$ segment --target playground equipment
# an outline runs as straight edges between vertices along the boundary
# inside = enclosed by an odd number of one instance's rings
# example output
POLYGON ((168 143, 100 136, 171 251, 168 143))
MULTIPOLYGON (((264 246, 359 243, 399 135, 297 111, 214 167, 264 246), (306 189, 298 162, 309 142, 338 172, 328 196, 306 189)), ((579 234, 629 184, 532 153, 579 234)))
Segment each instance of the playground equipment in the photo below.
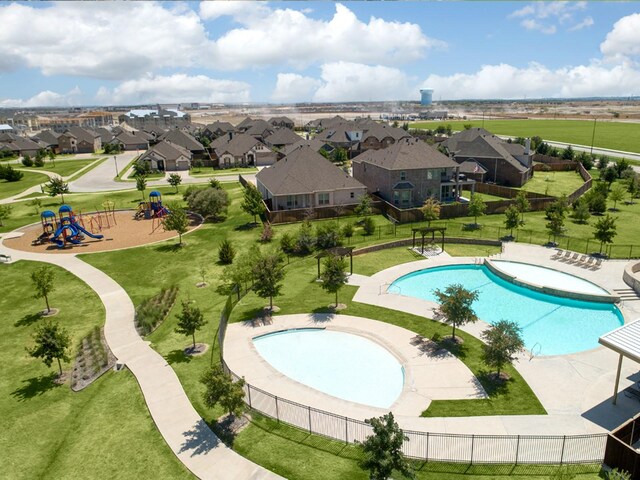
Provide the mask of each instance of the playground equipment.
POLYGON ((104 235, 98 234, 94 234, 84 228, 81 215, 79 223, 70 205, 62 205, 58 212, 58 218, 53 211, 48 210, 41 212, 41 222, 43 231, 33 242, 34 245, 50 242, 55 243, 59 248, 63 248, 69 243, 77 245, 82 243, 86 236, 97 239, 102 239, 104 235))
POLYGON ((134 215, 134 219, 153 219, 152 227, 152 231, 155 231, 162 223, 162 219, 171 212, 162 203, 162 197, 160 192, 155 190, 149 193, 149 202, 139 202, 138 209, 134 215))

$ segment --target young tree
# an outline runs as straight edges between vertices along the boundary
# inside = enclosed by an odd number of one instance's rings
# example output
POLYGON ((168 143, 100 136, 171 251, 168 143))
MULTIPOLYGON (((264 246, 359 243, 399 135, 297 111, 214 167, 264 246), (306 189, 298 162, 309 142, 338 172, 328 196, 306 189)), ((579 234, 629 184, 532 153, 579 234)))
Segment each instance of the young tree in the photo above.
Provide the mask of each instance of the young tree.
POLYGON ((631 199, 631 203, 637 196, 639 191, 638 180, 636 175, 632 175, 629 179, 627 191, 630 195, 631 199))
POLYGON ((228 265, 232 263, 236 253, 234 248, 232 244, 228 239, 224 239, 221 243, 218 252, 218 256, 220 263, 225 264, 223 265, 228 265))
POLYGON ((423 216, 423 219, 427 221, 429 227, 432 220, 436 220, 440 218, 440 213, 441 209, 440 204, 434 197, 430 197, 425 200, 423 205, 420 209, 423 216))
POLYGON ((45 299, 47 310, 47 314, 51 312, 48 296, 54 290, 55 286, 54 282, 55 276, 54 270, 48 266, 41 266, 31 273, 31 278, 35 292, 33 297, 37 299, 43 298, 45 299))
POLYGON ((0 165, 0 179, 6 180, 8 182, 15 182, 21 180, 24 176, 23 172, 15 169, 10 165, 0 165))
POLYGON ((198 285, 203 287, 207 285, 206 281, 206 277, 208 272, 208 268, 206 264, 205 263, 201 263, 198 268, 198 272, 202 280, 200 285, 198 285))
POLYGON ((553 236, 553 242, 555 245, 557 236, 562 234, 565 230, 564 223, 564 214, 560 212, 555 211, 549 214, 549 220, 546 225, 546 228, 549 234, 553 236))
POLYGON ((347 283, 348 277, 345 271, 346 269, 346 262, 343 257, 336 255, 328 255, 324 262, 324 268, 320 276, 322 282, 321 287, 329 293, 335 293, 335 306, 338 307, 338 291, 347 283))
POLYGON ((476 195, 472 195, 469 203, 469 207, 468 211, 469 215, 474 216, 474 225, 477 229, 478 225, 477 218, 484 215, 486 210, 486 205, 480 196, 476 195))
POLYGON ((179 186, 182 182, 182 178, 179 174, 175 173, 171 173, 173 174, 170 174, 167 180, 168 183, 176 189, 176 193, 178 192, 178 188, 179 186))
POLYGON ((193 186, 189 188, 190 192, 185 199, 190 210, 199 214, 206 218, 211 218, 215 220, 219 220, 224 219, 229 201, 228 193, 225 190, 212 188, 199 189, 193 186))
POLYGON ((218 179, 214 177, 209 180, 209 184, 210 188, 221 190, 222 190, 222 187, 221 183, 218 179))
POLYGON ((609 166, 611 167, 607 167, 604 171, 602 171, 601 177, 603 181, 607 183, 609 191, 610 189, 612 184, 618 177, 616 168, 613 166, 609 166))
POLYGON ((403 442, 408 439, 395 421, 393 413, 389 413, 382 416, 365 420, 373 429, 373 434, 369 436, 362 442, 358 442, 358 446, 362 450, 364 458, 358 463, 363 470, 369 471, 369 480, 387 480, 395 470, 405 477, 411 479, 415 478, 414 472, 402 453, 403 442))
POLYGON ((165 230, 172 231, 176 231, 179 235, 179 245, 182 246, 182 235, 187 232, 189 224, 189 219, 186 211, 178 204, 172 204, 169 209, 170 212, 162 221, 165 230))
POLYGON ((248 285, 251 285, 253 280, 253 268, 260 256, 259 247, 255 246, 249 250, 244 252, 230 265, 224 268, 222 276, 223 281, 230 287, 230 290, 234 288, 240 289, 244 285, 246 290, 248 285))
POLYGON ((151 172, 150 163, 151 162, 147 162, 138 160, 133 164, 133 170, 134 176, 146 176, 151 172))
POLYGON ((279 295, 283 285, 281 283, 285 276, 284 263, 284 258, 280 252, 273 251, 268 253, 261 253, 254 265, 252 269, 254 282, 253 289, 260 298, 269 298, 269 309, 273 311, 273 297, 279 295))
POLYGON ((61 360, 69 361, 67 353, 70 343, 70 338, 66 330, 59 327, 59 324, 45 320, 44 324, 36 326, 35 331, 32 337, 35 342, 35 346, 26 350, 32 358, 41 358, 47 367, 50 367, 54 359, 58 362, 60 377, 62 374, 61 360))
POLYGON ((586 223, 590 217, 589 206, 588 202, 582 197, 575 202, 572 217, 577 223, 582 224, 586 223))
POLYGON ((524 217, 525 212, 529 211, 531 207, 530 203, 528 199, 525 191, 522 190, 518 192, 515 198, 515 204, 521 217, 520 220, 520 224, 523 225, 525 224, 524 217))
POLYGON ((598 219, 594 226, 594 238, 600 242, 600 249, 599 253, 602 253, 604 243, 609 244, 613 242, 613 238, 617 235, 616 228, 616 218, 609 215, 605 215, 607 216, 598 219))
POLYGON ((512 364, 516 358, 515 355, 524 349, 524 342, 521 335, 522 331, 516 322, 505 320, 500 320, 490 327, 481 333, 481 339, 486 343, 483 346, 483 358, 486 364, 497 369, 497 377, 499 380, 502 367, 506 364, 512 364))
POLYGON ((372 235, 375 231, 376 228, 374 220, 370 217, 364 217, 362 224, 363 231, 365 235, 372 235))
POLYGON ((617 211, 616 206, 618 201, 623 201, 626 195, 626 190, 622 184, 616 183, 611 189, 609 195, 609 199, 614 202, 613 211, 617 211))
POLYGON ((516 205, 511 205, 506 209, 505 214, 505 227, 510 230, 510 237, 514 238, 513 237, 513 229, 518 227, 520 223, 520 214, 516 205))
POLYGON ((6 204, 0 204, 0 226, 4 226, 3 221, 4 220, 9 218, 12 212, 12 205, 6 204))
POLYGON ((360 201, 358 205, 354 208, 354 212, 357 216, 362 217, 367 217, 372 214, 371 199, 367 194, 360 196, 360 201))
POLYGON ((143 175, 138 175, 135 177, 136 181, 136 189, 141 192, 143 202, 145 199, 145 192, 147 185, 147 181, 145 176, 143 175))
POLYGON ((58 195, 62 195, 61 196, 62 203, 64 203, 64 194, 69 192, 69 184, 63 181, 62 177, 53 177, 45 186, 50 196, 54 197, 58 195))
POLYGON ((193 349, 195 352, 196 345, 195 336, 195 332, 207 323, 203 316, 202 312, 197 307, 193 306, 187 301, 182 301, 182 312, 177 315, 178 323, 175 332, 186 336, 192 336, 193 345, 193 349))
POLYGON ((561 157, 565 160, 573 160, 575 155, 575 152, 570 144, 562 151, 561 157))
POLYGON ((230 415, 238 417, 245 411, 244 394, 244 388, 245 382, 243 378, 234 383, 230 376, 226 374, 220 364, 216 364, 204 372, 200 380, 205 387, 203 394, 203 399, 206 406, 213 409, 218 404, 227 411, 230 415))
POLYGON ((313 235, 313 228, 310 222, 305 220, 302 223, 298 231, 296 241, 296 251, 302 254, 306 254, 312 251, 315 245, 315 239, 313 235))
POLYGON ((452 325, 452 338, 455 342, 455 332, 456 328, 467 323, 475 323, 478 319, 472 307, 473 302, 478 299, 478 292, 465 289, 461 284, 451 284, 443 291, 437 288, 434 292, 440 304, 438 311, 445 318, 445 322, 452 325))
POLYGON ((316 226, 316 238, 315 243, 317 248, 325 250, 331 248, 338 246, 342 244, 342 233, 338 224, 333 222, 324 222, 316 226))
POLYGON ((622 178, 627 171, 631 169, 631 165, 630 164, 626 159, 622 158, 623 159, 617 159, 614 166, 616 170, 617 176, 618 178, 622 178))
POLYGON ((266 210, 266 208, 261 195, 257 188, 251 184, 246 184, 243 194, 243 201, 241 205, 242 210, 243 210, 250 215, 253 215, 253 223, 257 225, 257 216, 263 214, 266 210))

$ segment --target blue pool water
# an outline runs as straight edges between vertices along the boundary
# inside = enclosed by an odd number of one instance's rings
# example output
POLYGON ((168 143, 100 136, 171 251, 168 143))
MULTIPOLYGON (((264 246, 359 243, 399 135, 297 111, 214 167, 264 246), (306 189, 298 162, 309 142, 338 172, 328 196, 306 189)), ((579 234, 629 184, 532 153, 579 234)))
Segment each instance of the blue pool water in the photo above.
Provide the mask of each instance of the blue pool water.
POLYGON ((346 333, 321 329, 299 329, 273 333, 253 338, 254 344, 260 355, 276 369, 287 376, 303 384, 336 397, 346 400, 381 408, 388 408, 393 404, 402 391, 404 380, 403 368, 397 359, 386 349, 374 342, 360 336, 346 333))
POLYGON ((427 269, 412 273, 396 280, 389 288, 390 292, 436 302, 438 301, 433 292, 437 287, 441 290, 454 283, 462 284, 466 289, 478 291, 479 296, 473 307, 478 317, 491 324, 502 319, 514 321, 520 325, 526 348, 530 350, 537 344, 534 353, 544 355, 568 354, 598 347, 598 338, 603 334, 623 325, 623 318, 616 306, 610 304, 582 301, 539 293, 529 289, 515 285, 502 279, 483 266, 471 265, 454 265, 427 269))

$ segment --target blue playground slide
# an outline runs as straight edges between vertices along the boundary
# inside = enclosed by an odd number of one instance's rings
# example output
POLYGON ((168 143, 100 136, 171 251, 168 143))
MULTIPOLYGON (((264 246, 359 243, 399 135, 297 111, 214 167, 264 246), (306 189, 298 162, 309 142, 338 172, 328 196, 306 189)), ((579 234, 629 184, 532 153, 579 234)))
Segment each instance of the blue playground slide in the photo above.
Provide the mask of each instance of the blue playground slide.
POLYGON ((102 234, 93 234, 88 231, 80 225, 76 223, 72 224, 78 231, 91 238, 100 239, 104 238, 102 234))
POLYGON ((67 241, 74 244, 79 244, 82 242, 74 237, 78 236, 78 231, 74 225, 63 225, 58 228, 52 237, 51 242, 56 243, 59 248, 63 248, 65 243, 64 240, 57 238, 62 234, 65 229, 67 229, 71 232, 67 235, 67 241))

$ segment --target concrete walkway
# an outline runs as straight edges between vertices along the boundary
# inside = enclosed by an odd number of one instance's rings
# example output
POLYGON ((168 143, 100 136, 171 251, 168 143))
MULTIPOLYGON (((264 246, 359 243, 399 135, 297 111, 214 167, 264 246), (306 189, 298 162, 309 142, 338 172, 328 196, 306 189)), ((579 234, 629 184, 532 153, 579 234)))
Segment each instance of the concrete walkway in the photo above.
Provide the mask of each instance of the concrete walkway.
POLYGON ((183 389, 175 372, 163 357, 149 346, 137 333, 134 326, 134 306, 123 288, 103 272, 80 260, 74 254, 64 255, 36 254, 14 250, 0 244, 0 253, 10 255, 14 261, 21 259, 45 262, 57 265, 71 272, 90 286, 98 295, 105 306, 106 316, 104 330, 107 343, 120 363, 124 363, 136 377, 154 422, 168 445, 182 463, 196 476, 203 479, 223 480, 232 479, 275 479, 280 477, 246 459, 227 447, 220 441, 194 409, 183 389))

